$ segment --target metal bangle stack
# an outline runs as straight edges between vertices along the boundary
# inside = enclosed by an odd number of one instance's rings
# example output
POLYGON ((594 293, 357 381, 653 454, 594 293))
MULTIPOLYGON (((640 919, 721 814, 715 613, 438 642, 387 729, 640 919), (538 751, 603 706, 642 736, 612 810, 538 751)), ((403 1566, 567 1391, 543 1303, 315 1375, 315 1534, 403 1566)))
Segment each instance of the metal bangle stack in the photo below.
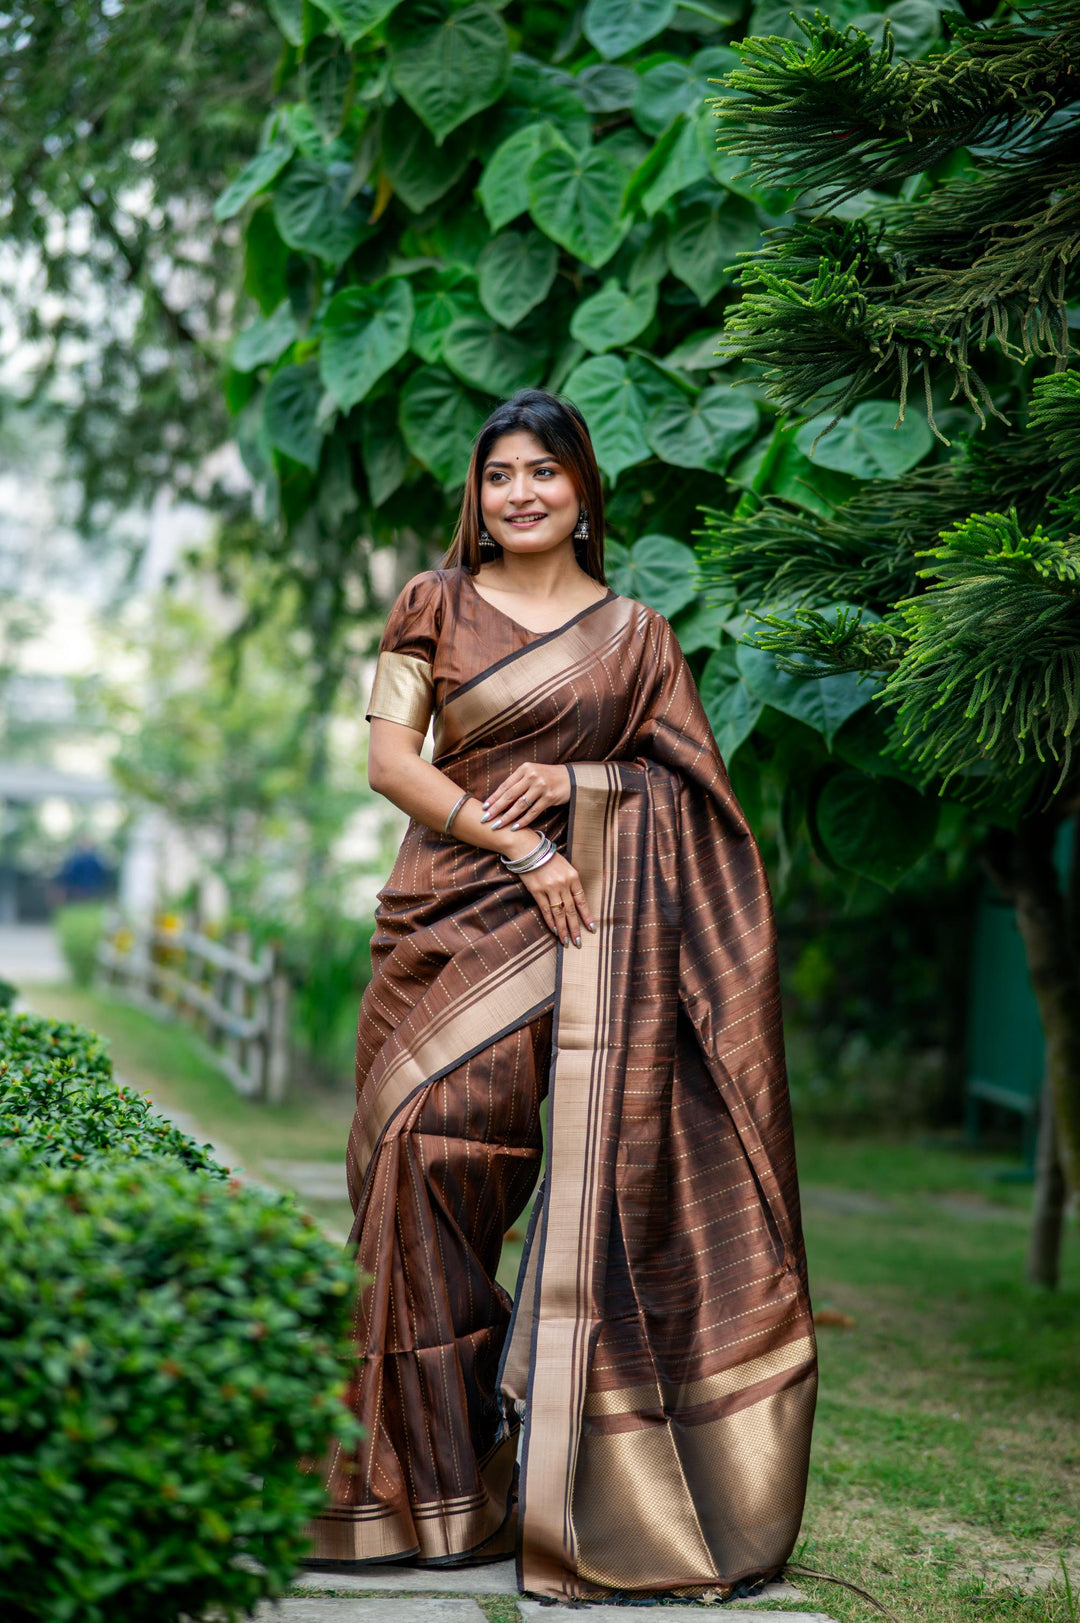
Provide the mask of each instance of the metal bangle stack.
POLYGON ((517 875, 521 875, 535 870, 551 859, 557 853, 557 845, 545 834, 541 832, 538 844, 528 852, 516 859, 500 856, 500 860, 509 871, 517 875))

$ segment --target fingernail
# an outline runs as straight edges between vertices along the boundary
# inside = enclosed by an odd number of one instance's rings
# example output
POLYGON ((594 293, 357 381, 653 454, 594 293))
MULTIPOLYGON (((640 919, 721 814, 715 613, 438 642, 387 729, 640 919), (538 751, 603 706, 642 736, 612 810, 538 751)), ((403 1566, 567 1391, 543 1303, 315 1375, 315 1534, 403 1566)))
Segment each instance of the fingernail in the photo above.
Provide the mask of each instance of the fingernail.
POLYGON ((512 832, 520 828, 520 823, 516 822, 511 825, 512 832))
POLYGON ((482 803, 483 808, 486 810, 489 805, 489 800, 485 799, 482 803))
POLYGON ((575 938, 576 942, 576 946, 580 949, 582 946, 582 939, 579 935, 575 938))
POLYGON ((597 926, 593 923, 589 923, 587 927, 591 933, 596 933, 597 926))
POLYGON ((480 819, 481 823, 486 823, 490 816, 490 812, 485 812, 480 819))
POLYGON ((564 937, 562 941, 563 947, 568 947, 570 943, 569 937, 564 937))
POLYGON ((502 819, 500 818, 495 820, 492 824, 492 828, 495 829, 502 827, 502 819))

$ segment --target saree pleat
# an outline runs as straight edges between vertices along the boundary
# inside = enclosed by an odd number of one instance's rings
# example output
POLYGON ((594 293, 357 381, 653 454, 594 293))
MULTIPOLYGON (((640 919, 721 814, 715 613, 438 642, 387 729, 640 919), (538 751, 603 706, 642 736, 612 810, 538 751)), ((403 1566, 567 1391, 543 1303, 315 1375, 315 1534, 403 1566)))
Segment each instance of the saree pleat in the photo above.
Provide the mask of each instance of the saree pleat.
POLYGON ((435 700, 436 763, 461 787, 482 797, 523 760, 560 761, 571 769, 570 806, 541 821, 579 870, 598 929, 577 950, 555 947, 526 891, 488 854, 411 825, 379 908, 372 981, 362 1003, 357 1046, 358 1107, 348 1153, 357 1265, 368 1278, 356 1321, 361 1364, 351 1402, 369 1434, 354 1458, 330 1464, 331 1507, 316 1528, 316 1555, 335 1561, 401 1556, 444 1562, 517 1545, 520 1587, 551 1598, 725 1587, 776 1570, 791 1553, 802 1513, 816 1369, 783 1055, 773 916, 762 867, 671 630, 655 612, 612 594, 556 632, 538 638, 489 608, 458 570, 418 578, 390 624, 383 648, 426 669, 376 689, 413 707, 427 683, 435 700), (502 1231, 526 1205, 542 1154, 537 1113, 549 1090, 548 1162, 512 1307, 494 1280, 502 1231), (512 1460, 520 1445, 517 1521, 512 1460))

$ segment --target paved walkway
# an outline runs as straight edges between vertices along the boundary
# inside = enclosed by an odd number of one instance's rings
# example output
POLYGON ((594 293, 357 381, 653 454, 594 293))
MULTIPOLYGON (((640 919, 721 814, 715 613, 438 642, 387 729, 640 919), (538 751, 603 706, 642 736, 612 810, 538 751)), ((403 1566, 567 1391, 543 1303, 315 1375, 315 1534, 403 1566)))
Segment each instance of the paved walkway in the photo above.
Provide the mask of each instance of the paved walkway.
MULTIPOLYGON (((597 1623, 614 1623, 615 1616, 633 1614, 640 1619, 643 1602, 624 1604, 553 1605, 517 1596, 514 1562, 506 1561, 469 1569, 420 1571, 395 1565, 367 1569, 360 1575, 305 1572, 295 1586, 295 1593, 280 1603, 263 1605, 256 1613, 257 1623, 487 1623, 479 1599, 500 1596, 514 1597, 522 1623, 582 1623, 583 1613, 588 1611, 597 1623)), ((823 1612, 778 1610, 805 1599, 789 1582, 772 1583, 755 1598, 732 1605, 666 1604, 658 1611, 656 1623, 700 1623, 705 1612, 713 1612, 726 1623, 762 1623, 770 1614, 791 1623, 833 1623, 823 1612)))
POLYGON ((67 980, 69 973, 61 952, 56 934, 50 924, 0 924, 0 979, 9 981, 19 987, 32 984, 54 984, 67 980))

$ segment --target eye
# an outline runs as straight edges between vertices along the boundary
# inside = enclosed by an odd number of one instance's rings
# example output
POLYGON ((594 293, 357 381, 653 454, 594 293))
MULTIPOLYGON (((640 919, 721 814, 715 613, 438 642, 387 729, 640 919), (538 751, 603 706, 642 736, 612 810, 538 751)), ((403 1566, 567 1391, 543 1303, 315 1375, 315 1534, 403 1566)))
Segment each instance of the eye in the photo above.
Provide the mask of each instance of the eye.
POLYGON ((554 468, 543 466, 536 470, 537 477, 544 476, 554 476, 556 472, 554 468))

